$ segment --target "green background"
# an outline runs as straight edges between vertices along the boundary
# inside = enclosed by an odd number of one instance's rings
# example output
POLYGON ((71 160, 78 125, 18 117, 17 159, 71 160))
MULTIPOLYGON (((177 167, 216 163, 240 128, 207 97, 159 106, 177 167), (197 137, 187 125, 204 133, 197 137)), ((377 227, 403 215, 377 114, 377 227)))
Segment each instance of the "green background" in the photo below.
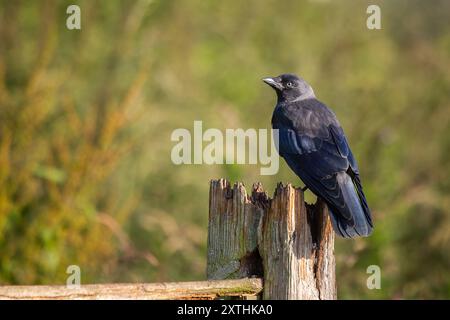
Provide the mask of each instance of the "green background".
POLYGON ((82 283, 179 281, 205 279, 209 179, 223 177, 249 185, 259 180, 271 193, 278 181, 302 184, 283 162, 276 176, 259 176, 259 165, 173 165, 170 159, 172 131, 177 128, 192 128, 194 120, 202 120, 204 128, 269 128, 276 95, 260 81, 262 77, 288 72, 300 74, 312 85, 318 98, 333 108, 342 123, 360 167, 364 188, 375 219, 375 231, 369 239, 336 240, 338 297, 342 299, 405 298, 450 298, 450 62, 449 1, 248 1, 162 0, 146 1, 0 1, 0 284, 65 284, 67 265, 75 264, 81 266, 82 283), (382 290, 366 289, 366 267, 373 264, 381 266, 382 290), (81 30, 66 29, 66 6, 75 3, 81 7, 81 30), (376 3, 381 7, 382 30, 367 30, 367 5, 376 3))

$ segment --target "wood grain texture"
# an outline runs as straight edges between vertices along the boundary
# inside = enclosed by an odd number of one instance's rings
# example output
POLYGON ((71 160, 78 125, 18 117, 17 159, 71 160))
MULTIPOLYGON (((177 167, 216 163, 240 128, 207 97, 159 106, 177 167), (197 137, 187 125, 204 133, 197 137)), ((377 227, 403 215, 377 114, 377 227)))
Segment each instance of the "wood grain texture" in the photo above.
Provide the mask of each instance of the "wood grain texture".
POLYGON ((225 296, 245 297, 254 296, 261 292, 262 288, 262 279, 253 279, 226 280, 218 281, 178 282, 143 284, 97 284, 81 285, 81 287, 76 289, 70 289, 65 286, 0 286, 0 300, 44 300, 48 299, 55 300, 67 300, 71 299, 90 300, 106 300, 117 299, 138 300, 179 299, 214 299, 225 296))
POLYGON ((279 183, 269 209, 263 219, 260 231, 260 243, 259 248, 264 268, 264 284, 263 299, 336 299, 334 247, 334 235, 325 205, 320 202, 313 206, 306 206, 302 189, 296 189, 289 184, 285 187, 279 183))
POLYGON ((258 276, 263 275, 264 282, 263 299, 336 299, 334 244, 334 234, 326 205, 320 200, 314 205, 307 205, 304 201, 303 191, 290 185, 284 186, 280 183, 276 188, 273 199, 268 198, 260 184, 254 184, 252 192, 252 197, 248 196, 242 183, 236 183, 232 188, 227 180, 211 180, 207 274, 209 279, 221 279, 258 276))
POLYGON ((207 267, 207 279, 229 279, 256 276, 262 274, 260 259, 257 249, 257 231, 260 220, 264 212, 263 207, 256 205, 254 199, 258 199, 261 204, 268 197, 259 189, 259 185, 255 185, 251 197, 247 195, 246 190, 242 183, 236 183, 232 188, 227 180, 221 179, 210 182, 210 192, 207 267))

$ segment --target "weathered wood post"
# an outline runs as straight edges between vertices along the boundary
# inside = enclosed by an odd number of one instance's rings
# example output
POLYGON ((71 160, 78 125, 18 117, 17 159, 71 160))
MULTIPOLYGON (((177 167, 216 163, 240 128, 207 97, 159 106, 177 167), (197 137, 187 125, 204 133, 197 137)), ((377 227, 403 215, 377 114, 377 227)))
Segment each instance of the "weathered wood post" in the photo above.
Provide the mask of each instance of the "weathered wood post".
POLYGON ((211 181, 210 190, 208 241, 207 274, 208 279, 215 280, 229 279, 255 276, 262 276, 262 268, 261 259, 257 250, 258 242, 258 226, 264 214, 264 206, 268 201, 266 194, 255 185, 252 198, 248 197, 245 188, 242 183, 236 183, 232 188, 228 181, 221 179, 219 180, 211 181))
POLYGON ((222 279, 252 277, 262 277, 264 281, 263 299, 336 299, 334 247, 334 235, 326 206, 320 201, 314 205, 305 204, 302 190, 280 184, 276 188, 274 198, 270 200, 259 183, 253 186, 252 195, 248 196, 242 183, 236 183, 232 188, 227 180, 211 180, 210 192, 207 273, 208 279, 222 279))

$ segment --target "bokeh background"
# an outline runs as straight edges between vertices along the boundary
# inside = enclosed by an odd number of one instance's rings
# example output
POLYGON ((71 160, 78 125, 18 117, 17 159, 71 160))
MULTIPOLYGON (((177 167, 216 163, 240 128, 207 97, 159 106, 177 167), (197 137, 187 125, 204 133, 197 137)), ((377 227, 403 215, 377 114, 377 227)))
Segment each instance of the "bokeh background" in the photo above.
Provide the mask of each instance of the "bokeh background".
POLYGON ((259 176, 259 165, 173 165, 170 159, 172 131, 177 128, 192 128, 194 120, 202 120, 204 128, 268 128, 275 100, 274 92, 261 82, 261 77, 288 72, 299 73, 313 86, 318 97, 336 111, 360 165, 366 194, 373 212, 376 228, 370 239, 336 240, 338 294, 340 299, 407 298, 450 298, 450 1, 366 1, 154 0, 16 1, 0 0, 0 284, 65 284, 67 265, 75 264, 81 266, 82 283, 179 281, 205 279, 209 179, 223 177, 249 185, 260 180, 270 194, 278 181, 301 183, 283 162, 276 176, 259 176), (367 5, 379 4, 382 12, 382 30, 366 29, 367 5), (373 264, 381 266, 382 290, 366 289, 366 267, 373 264), (72 3, 81 6, 81 30, 66 29, 66 7, 72 3))

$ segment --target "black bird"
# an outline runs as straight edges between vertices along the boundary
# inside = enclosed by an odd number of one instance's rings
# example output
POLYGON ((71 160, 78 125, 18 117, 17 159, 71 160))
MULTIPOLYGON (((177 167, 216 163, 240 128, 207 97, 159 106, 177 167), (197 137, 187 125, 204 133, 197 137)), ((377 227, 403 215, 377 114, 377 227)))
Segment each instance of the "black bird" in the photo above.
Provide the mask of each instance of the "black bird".
POLYGON ((263 81, 272 87, 276 92, 278 100, 272 118, 272 127, 279 130, 279 137, 278 152, 285 160, 289 166, 313 193, 321 198, 327 203, 334 229, 338 235, 348 238, 371 235, 373 227, 370 211, 363 191, 357 164, 349 146, 343 130, 334 113, 324 104, 316 99, 313 89, 306 81, 295 75, 286 74, 276 77, 263 78, 263 81))

